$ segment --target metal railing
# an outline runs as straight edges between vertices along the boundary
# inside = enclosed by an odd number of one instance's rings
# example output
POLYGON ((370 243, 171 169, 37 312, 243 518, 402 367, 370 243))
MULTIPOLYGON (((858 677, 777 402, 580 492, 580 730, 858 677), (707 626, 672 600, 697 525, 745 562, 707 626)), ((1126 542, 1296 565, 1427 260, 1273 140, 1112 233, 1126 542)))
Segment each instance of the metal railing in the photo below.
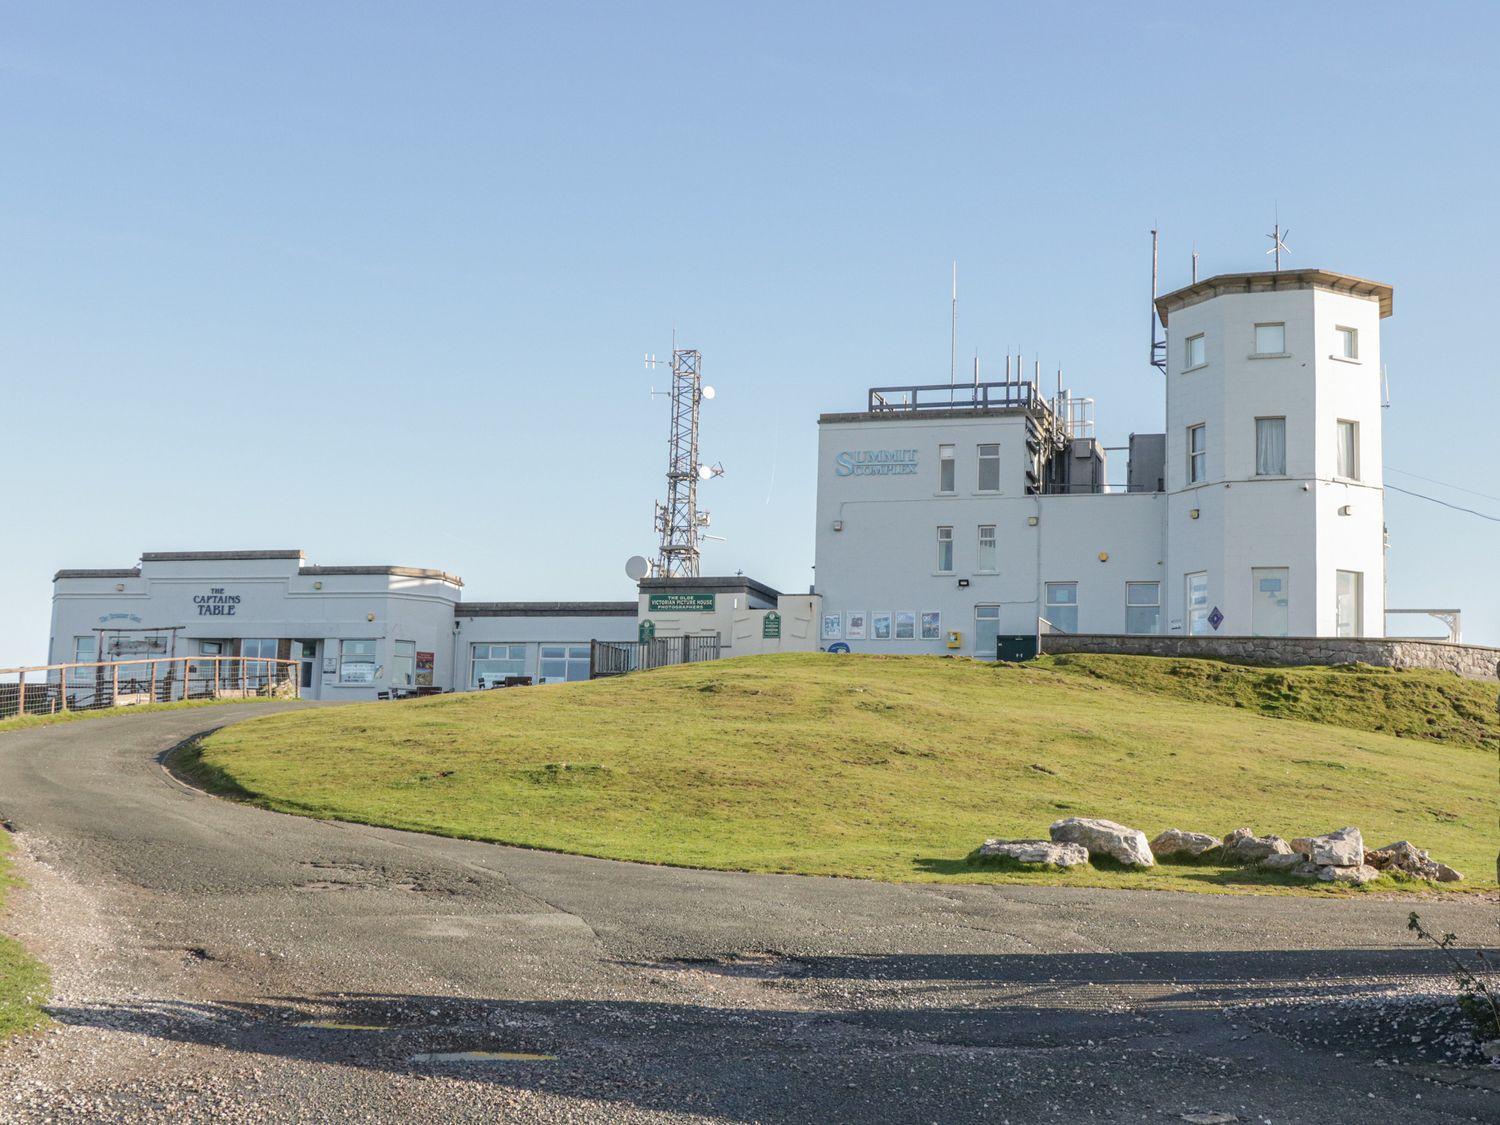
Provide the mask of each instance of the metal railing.
POLYGON ((1034 383, 1027 381, 992 382, 874 387, 868 390, 867 409, 869 413, 904 413, 933 411, 1023 409, 1044 411, 1052 409, 1044 396, 1039 394, 1034 383))
POLYGON ((299 698, 300 662, 266 658, 196 656, 125 661, 73 663, 0 669, 0 721, 20 715, 45 715, 74 711, 87 711, 143 704, 205 699, 299 698))
POLYGON ((611 676, 660 667, 719 659, 721 652, 721 643, 718 635, 656 638, 637 642, 590 641, 590 679, 611 676))

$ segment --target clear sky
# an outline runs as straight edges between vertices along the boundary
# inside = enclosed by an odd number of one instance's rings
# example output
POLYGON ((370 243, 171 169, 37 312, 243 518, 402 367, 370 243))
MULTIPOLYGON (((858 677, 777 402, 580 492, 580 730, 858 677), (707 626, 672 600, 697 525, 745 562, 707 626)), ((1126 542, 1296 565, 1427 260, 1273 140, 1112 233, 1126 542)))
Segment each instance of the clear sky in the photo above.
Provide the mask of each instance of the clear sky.
MULTIPOLYGON (((1017 350, 1094 398, 1105 441, 1162 428, 1161 378, 1146 364, 1150 226, 1162 227, 1165 287, 1186 283, 1194 241, 1205 273, 1263 268, 1274 208, 1290 231, 1288 265, 1332 268, 1394 284, 1396 315, 1383 328, 1393 404, 1384 419, 1389 482, 1497 515, 1495 288, 1499 6, 1390 4, 916 4, 82 3, 2 1, 0 21, 0 664, 43 658, 55 568, 131 566, 142 550, 298 547, 323 564, 400 563, 460 573, 471 599, 630 597, 623 559, 653 549, 652 502, 662 491, 667 417, 641 355, 695 345, 720 396, 705 410, 704 452, 729 472, 702 490, 723 543, 708 544, 705 571, 749 573, 786 590, 811 582, 816 414, 859 406, 866 386, 948 378, 950 260, 959 260, 959 352, 989 373, 1017 350)), ((1390 604, 1462 606, 1469 641, 1500 643, 1499 524, 1390 492, 1390 604)))

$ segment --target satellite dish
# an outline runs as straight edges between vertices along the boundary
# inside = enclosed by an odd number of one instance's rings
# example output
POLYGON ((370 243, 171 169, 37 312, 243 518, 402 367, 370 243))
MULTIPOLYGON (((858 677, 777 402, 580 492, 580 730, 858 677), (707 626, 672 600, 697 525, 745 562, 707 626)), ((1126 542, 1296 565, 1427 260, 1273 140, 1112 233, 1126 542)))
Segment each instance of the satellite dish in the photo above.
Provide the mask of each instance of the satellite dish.
POLYGON ((714 399, 716 392, 714 388, 710 385, 706 385, 701 388, 702 398, 710 400, 714 399))
POLYGON ((634 555, 627 560, 625 566, 625 572, 632 581, 639 581, 649 574, 650 565, 647 559, 639 555, 634 555))
POLYGON ((707 481, 713 476, 712 470, 708 466, 700 464, 698 467, 697 474, 700 480, 707 481))

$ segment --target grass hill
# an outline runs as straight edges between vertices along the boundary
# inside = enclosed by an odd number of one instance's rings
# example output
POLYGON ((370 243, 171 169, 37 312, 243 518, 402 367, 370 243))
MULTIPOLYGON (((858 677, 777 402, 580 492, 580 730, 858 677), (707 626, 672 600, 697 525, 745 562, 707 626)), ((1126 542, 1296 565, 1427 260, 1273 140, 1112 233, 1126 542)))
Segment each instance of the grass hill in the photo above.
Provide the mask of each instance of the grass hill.
POLYGON ((1372 847, 1407 837, 1483 885, 1493 877, 1497 733, 1492 688, 1448 675, 1365 669, 1271 669, 1148 657, 1057 657, 1018 667, 939 658, 803 655, 746 658, 659 670, 619 679, 294 712, 225 727, 185 754, 182 765, 214 789, 287 812, 622 859, 718 868, 907 880, 1059 882, 1204 890, 1280 886, 1285 880, 1233 869, 1163 864, 1149 872, 1000 873, 969 867, 963 858, 987 836, 1045 837, 1050 822, 1068 815, 1105 816, 1154 833, 1170 826, 1222 834, 1240 824, 1289 837, 1358 824, 1372 847))

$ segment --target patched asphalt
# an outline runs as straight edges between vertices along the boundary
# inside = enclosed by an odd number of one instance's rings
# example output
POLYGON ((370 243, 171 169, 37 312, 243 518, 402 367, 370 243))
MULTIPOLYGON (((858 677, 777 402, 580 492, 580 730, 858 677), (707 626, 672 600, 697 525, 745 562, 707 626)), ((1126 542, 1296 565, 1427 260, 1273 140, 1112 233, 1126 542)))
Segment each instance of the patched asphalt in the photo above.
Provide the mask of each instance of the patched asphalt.
MULTIPOLYGON (((596 860, 283 816, 207 797, 168 776, 162 753, 193 733, 266 710, 228 707, 101 719, 0 735, 0 814, 17 832, 22 887, 4 924, 48 960, 56 976, 52 1030, 0 1048, 0 1120, 951 1121, 1184 1121, 1196 1115, 1269 1122, 1490 1121, 1500 1119, 1500 1072, 1480 1066, 1455 1019, 1443 969, 1404 929, 1413 901, 1392 896, 1331 898, 930 885, 690 871, 596 860)), ((1417 904, 1431 927, 1494 940, 1495 898, 1441 895, 1417 904)))

